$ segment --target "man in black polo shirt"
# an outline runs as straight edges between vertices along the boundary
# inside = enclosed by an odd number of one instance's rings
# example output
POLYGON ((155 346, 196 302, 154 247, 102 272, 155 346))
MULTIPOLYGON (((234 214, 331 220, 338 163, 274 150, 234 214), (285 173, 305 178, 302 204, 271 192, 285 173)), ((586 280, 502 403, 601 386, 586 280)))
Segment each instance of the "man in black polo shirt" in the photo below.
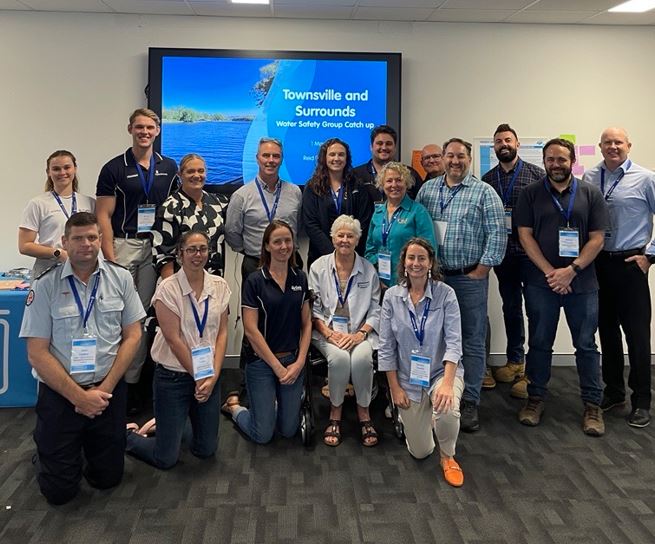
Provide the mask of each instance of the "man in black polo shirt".
POLYGON ((445 171, 443 163, 443 150, 438 144, 426 144, 421 151, 421 164, 426 173, 425 178, 421 181, 424 183, 432 179, 434 179, 444 174, 445 171))
POLYGON ((526 268, 525 291, 526 308, 529 324, 529 349, 526 359, 529 398, 519 413, 519 422, 532 426, 538 425, 544 408, 544 400, 551 371, 552 353, 561 308, 563 306, 575 350, 575 357, 584 408, 583 433, 593 436, 603 436, 604 429, 601 404, 600 358, 594 338, 598 323, 598 286, 593 261, 603 247, 604 233, 609 224, 608 210, 602 195, 598 189, 573 177, 571 171, 575 158, 575 149, 571 142, 559 138, 548 141, 542 150, 547 177, 542 182, 530 184, 521 191, 515 217, 521 243, 531 262, 526 268))
MULTIPOLYGON (((142 304, 147 312, 156 286, 156 275, 153 263, 151 229, 157 208, 178 186, 176 162, 153 151, 153 145, 160 132, 160 118, 151 110, 142 108, 134 111, 130 117, 127 129, 132 138, 132 147, 104 165, 99 175, 96 192, 96 212, 102 236, 102 253, 107 260, 114 261, 126 267, 133 276, 142 304)), ((133 411, 135 406, 136 387, 146 355, 146 336, 142 335, 140 347, 125 377, 128 387, 129 409, 133 411)))
MULTIPOLYGON (((397 134, 393 128, 387 125, 380 125, 372 128, 370 140, 371 158, 369 161, 354 168, 354 173, 359 180, 366 188, 375 203, 382 202, 385 198, 383 192, 377 188, 376 178, 382 167, 387 163, 393 160, 396 156, 397 134)), ((422 183, 420 176, 411 166, 407 166, 411 173, 414 180, 414 186, 406 192, 414 200, 422 183)))

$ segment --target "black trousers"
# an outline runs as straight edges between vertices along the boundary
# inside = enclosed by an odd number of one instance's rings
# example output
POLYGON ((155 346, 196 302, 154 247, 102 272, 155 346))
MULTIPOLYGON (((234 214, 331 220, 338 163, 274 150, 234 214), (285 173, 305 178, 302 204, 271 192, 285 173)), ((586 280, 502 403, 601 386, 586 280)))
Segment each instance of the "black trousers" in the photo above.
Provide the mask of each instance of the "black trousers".
POLYGON ((595 261, 599 285, 599 331, 602 355, 602 373, 605 387, 604 393, 606 397, 617 400, 624 399, 626 394, 623 374, 624 368, 624 358, 621 329, 625 335, 630 367, 628 385, 632 392, 631 397, 632 408, 650 409, 651 397, 651 365, 650 342, 651 304, 648 277, 635 262, 625 262, 626 256, 612 256, 605 252, 601 252, 595 261))
POLYGON ((76 413, 73 405, 66 399, 44 384, 40 384, 36 410, 37 420, 34 435, 38 456, 38 470, 37 479, 41 492, 51 504, 59 505, 68 502, 77 495, 83 474, 91 486, 102 489, 119 485, 124 471, 126 394, 127 385, 121 380, 114 390, 109 405, 101 415, 92 419, 76 413), (86 468, 82 459, 86 458, 86 468))

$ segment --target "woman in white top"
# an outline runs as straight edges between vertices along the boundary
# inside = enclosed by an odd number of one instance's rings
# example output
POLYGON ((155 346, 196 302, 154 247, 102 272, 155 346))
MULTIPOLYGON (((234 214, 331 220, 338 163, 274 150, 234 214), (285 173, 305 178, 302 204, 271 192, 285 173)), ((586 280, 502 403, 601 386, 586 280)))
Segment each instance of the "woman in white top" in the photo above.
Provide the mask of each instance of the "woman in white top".
POLYGON ((65 223, 74 212, 95 212, 95 198, 78 193, 77 163, 73 154, 65 150, 57 150, 47 158, 45 192, 29 201, 24 211, 18 234, 18 247, 21 254, 36 258, 32 273, 33 279, 58 262, 65 262, 67 255, 61 243, 65 223))
POLYGON ((225 280, 204 270, 208 257, 210 240, 205 232, 187 231, 180 236, 177 255, 181 265, 180 270, 160 283, 152 300, 160 326, 151 349, 152 359, 157 363, 153 385, 154 397, 154 410, 157 427, 156 437, 147 437, 135 432, 128 432, 126 452, 158 468, 168 469, 177 463, 186 423, 190 418, 193 435, 190 445, 191 454, 201 458, 211 457, 217 449, 220 411, 218 382, 226 350, 228 309, 230 290, 225 280))
POLYGON ((355 392, 358 416, 362 430, 362 445, 369 447, 378 444, 377 433, 372 425, 369 410, 371 399, 373 372, 373 349, 377 349, 377 334, 380 312, 380 282, 374 266, 355 252, 362 233, 360 222, 351 216, 341 215, 335 219, 331 227, 331 236, 335 252, 318 258, 312 265, 309 276, 309 285, 315 296, 313 307, 313 331, 312 342, 328 360, 328 378, 331 406, 329 422, 324 434, 325 445, 338 446, 341 441, 340 427, 345 390, 351 378, 355 392))

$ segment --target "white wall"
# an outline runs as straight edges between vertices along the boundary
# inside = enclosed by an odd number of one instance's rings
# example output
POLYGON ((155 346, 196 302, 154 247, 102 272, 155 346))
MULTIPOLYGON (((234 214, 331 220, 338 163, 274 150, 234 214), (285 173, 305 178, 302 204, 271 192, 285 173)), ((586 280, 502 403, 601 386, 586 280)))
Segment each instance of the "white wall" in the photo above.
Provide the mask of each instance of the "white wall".
MULTIPOLYGON (((387 51, 403 53, 402 110, 402 159, 409 161, 411 150, 455 135, 468 139, 489 136, 500 122, 509 122, 522 136, 556 136, 562 133, 576 133, 579 145, 595 143, 604 127, 617 124, 627 128, 633 142, 632 159, 645 166, 654 167, 655 141, 650 134, 655 105, 652 96, 655 78, 649 64, 655 53, 654 27, 605 27, 480 24, 398 23, 254 19, 13 12, 0 12, 0 147, 3 151, 0 174, 4 189, 0 227, 0 270, 32 262, 17 255, 16 229, 25 203, 43 188, 45 159, 54 149, 67 148, 77 154, 82 191, 93 195, 97 173, 104 162, 128 147, 127 116, 136 107, 145 105, 148 46, 165 47, 348 51, 387 51)), ((499 299, 493 286, 489 309, 493 325, 492 353, 503 353, 504 343, 499 299)), ((555 352, 572 353, 567 327, 561 325, 555 352)), ((203 85, 203 74, 189 74, 189 85, 203 85)), ((237 353, 236 334, 229 352, 237 353)))

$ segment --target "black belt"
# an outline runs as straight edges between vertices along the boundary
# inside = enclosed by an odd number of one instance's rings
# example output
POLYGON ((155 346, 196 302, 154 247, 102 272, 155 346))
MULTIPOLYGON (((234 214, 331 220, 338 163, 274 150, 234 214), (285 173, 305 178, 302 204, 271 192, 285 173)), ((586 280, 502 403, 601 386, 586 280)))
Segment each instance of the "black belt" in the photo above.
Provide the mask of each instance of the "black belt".
POLYGON ((126 233, 118 235, 114 235, 115 238, 136 239, 144 239, 149 240, 150 238, 150 232, 145 232, 141 233, 126 233))
POLYGON ((611 259, 624 259, 632 256, 639 255, 643 255, 644 247, 640 248, 620 251, 601 251, 601 256, 611 259))
POLYGON ((447 269, 441 270, 445 276, 451 276, 466 275, 473 271, 477 268, 478 264, 474 264, 463 268, 453 269, 447 269))
POLYGON ((104 379, 95 383, 89 384, 78 384, 82 389, 87 390, 97 387, 104 381, 104 379))

